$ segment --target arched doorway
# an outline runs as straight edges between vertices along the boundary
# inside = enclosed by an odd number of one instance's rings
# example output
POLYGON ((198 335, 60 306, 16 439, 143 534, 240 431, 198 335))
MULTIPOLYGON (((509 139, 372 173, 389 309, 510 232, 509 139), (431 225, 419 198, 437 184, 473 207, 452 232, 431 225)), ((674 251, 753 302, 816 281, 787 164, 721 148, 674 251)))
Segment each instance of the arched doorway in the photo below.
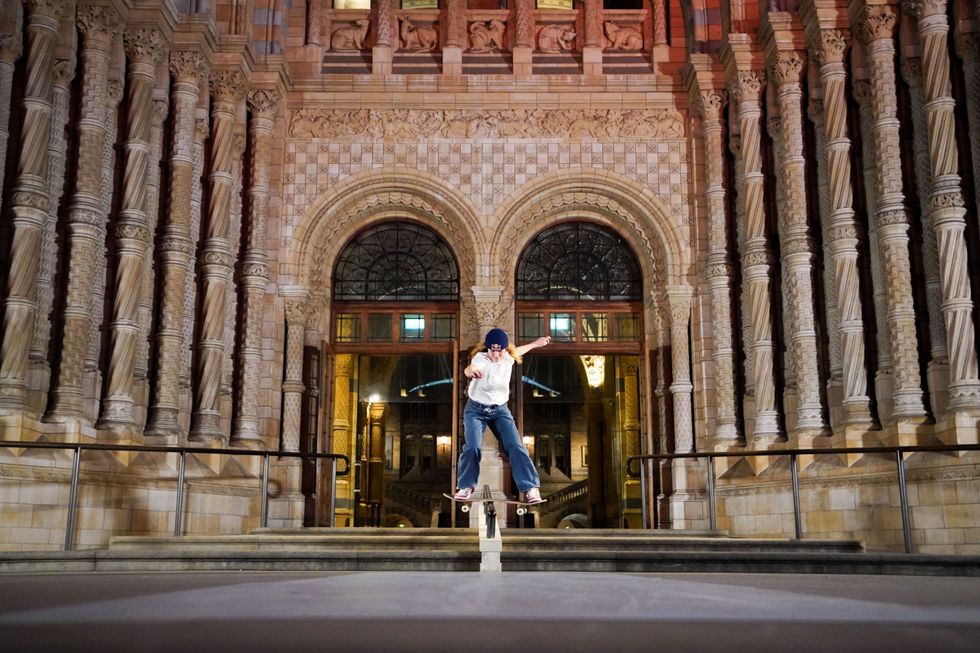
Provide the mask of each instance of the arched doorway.
POLYGON ((442 495, 450 485, 452 463, 450 445, 455 432, 453 414, 459 316, 460 275, 457 260, 445 240, 433 230, 409 219, 396 219, 377 223, 355 234, 339 252, 333 274, 329 352, 332 356, 333 390, 328 416, 332 450, 351 456, 356 472, 345 484, 337 483, 336 524, 343 526, 430 526, 438 518, 442 495))
POLYGON ((642 274, 638 260, 626 241, 611 228, 585 220, 566 220, 540 232, 529 241, 517 261, 515 285, 518 338, 522 343, 546 334, 552 337, 552 346, 529 358, 521 374, 518 413, 523 433, 542 480, 542 489, 561 510, 547 516, 541 526, 555 526, 569 514, 585 515, 590 527, 642 527, 640 485, 623 474, 625 458, 640 452, 640 354, 642 350, 642 274))

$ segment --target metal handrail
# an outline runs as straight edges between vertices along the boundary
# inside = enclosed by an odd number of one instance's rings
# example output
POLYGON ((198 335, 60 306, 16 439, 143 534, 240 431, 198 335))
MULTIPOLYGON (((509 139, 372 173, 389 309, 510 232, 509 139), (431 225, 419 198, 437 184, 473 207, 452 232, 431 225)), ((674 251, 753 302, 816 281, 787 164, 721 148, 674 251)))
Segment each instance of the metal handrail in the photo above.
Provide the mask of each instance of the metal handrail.
POLYGON ((643 467, 634 470, 634 463, 642 461, 657 461, 706 458, 707 464, 707 486, 709 506, 709 527, 716 530, 716 491, 714 473, 714 459, 756 456, 789 456, 790 464, 794 513, 795 539, 802 539, 803 535, 798 466, 798 456, 853 454, 890 454, 895 457, 903 531, 905 553, 913 553, 904 459, 906 454, 917 453, 946 453, 962 451, 980 451, 980 444, 962 444, 958 445, 915 445, 893 446, 804 448, 792 449, 695 452, 683 453, 657 453, 631 456, 627 458, 625 470, 628 477, 644 479, 643 467))
POLYGON ((81 451, 124 451, 178 454, 178 474, 175 505, 174 536, 181 536, 184 490, 185 464, 186 454, 219 454, 239 456, 262 456, 263 460, 261 481, 262 493, 260 524, 263 528, 267 525, 268 505, 269 457, 316 459, 318 464, 321 459, 331 459, 330 526, 333 526, 333 517, 335 509, 336 477, 347 475, 351 469, 348 455, 333 453, 313 453, 191 446, 129 445, 117 444, 89 443, 32 442, 0 440, 0 447, 12 448, 73 450, 72 475, 67 511, 67 518, 64 551, 72 550, 80 467, 81 451), (344 467, 338 471, 337 460, 344 461, 344 467))

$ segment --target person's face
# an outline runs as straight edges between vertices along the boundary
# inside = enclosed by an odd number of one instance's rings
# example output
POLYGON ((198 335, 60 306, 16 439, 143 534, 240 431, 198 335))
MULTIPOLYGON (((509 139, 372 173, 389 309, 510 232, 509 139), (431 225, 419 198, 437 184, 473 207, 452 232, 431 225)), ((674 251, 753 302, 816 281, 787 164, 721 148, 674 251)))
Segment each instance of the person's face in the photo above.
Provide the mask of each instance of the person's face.
POLYGON ((487 355, 493 363, 498 362, 502 359, 504 350, 498 345, 493 345, 488 348, 487 355))

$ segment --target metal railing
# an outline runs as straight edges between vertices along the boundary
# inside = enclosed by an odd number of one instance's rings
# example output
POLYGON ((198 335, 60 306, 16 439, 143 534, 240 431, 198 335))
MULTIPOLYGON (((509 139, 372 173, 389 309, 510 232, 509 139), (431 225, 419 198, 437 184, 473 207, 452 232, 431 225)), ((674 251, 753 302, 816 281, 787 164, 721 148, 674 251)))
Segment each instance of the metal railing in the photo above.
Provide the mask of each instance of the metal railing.
MULTIPOLYGON (((323 453, 313 453, 188 446, 161 446, 82 443, 31 442, 0 440, 0 447, 24 449, 50 449, 73 450, 73 456, 64 550, 72 550, 80 469, 81 451, 120 451, 178 454, 178 463, 174 526, 174 536, 181 536, 184 493, 185 465, 186 454, 220 454, 236 456, 262 456, 260 526, 267 526, 268 511, 269 467, 269 457, 316 459, 318 468, 321 459, 331 460, 330 517, 328 526, 333 526, 337 477, 347 475, 350 470, 350 460, 345 454, 323 453), (344 461, 344 467, 338 470, 337 460, 344 461)), ((321 477, 317 468, 317 478, 321 477)))
MULTIPOLYGON (((980 451, 980 444, 964 444, 960 445, 928 445, 820 448, 677 453, 671 454, 647 454, 628 457, 626 465, 627 476, 641 479, 641 486, 646 487, 647 477, 652 474, 647 469, 648 465, 642 465, 635 469, 636 464, 640 462, 670 461, 680 459, 706 459, 706 467, 709 516, 709 527, 713 530, 717 528, 716 493, 714 462, 715 458, 737 458, 758 456, 777 457, 789 457, 794 515, 795 539, 803 539, 803 527, 801 506, 798 461, 799 456, 811 456, 852 454, 889 454, 895 458, 905 553, 912 553, 911 526, 906 482, 905 455, 915 453, 948 453, 966 451, 980 451)), ((643 505, 644 521, 647 517, 647 506, 643 505)), ((644 505, 646 502, 646 493, 642 492, 644 505)))

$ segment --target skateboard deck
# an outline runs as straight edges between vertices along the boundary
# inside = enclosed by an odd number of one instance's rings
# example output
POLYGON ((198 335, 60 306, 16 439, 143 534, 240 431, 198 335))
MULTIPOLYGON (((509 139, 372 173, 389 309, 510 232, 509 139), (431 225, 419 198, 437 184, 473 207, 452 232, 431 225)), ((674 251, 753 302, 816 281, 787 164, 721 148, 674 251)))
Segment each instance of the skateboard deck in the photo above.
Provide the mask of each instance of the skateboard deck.
POLYGON ((486 498, 475 493, 468 499, 464 500, 456 500, 454 496, 443 492, 443 496, 455 502, 463 503, 461 508, 463 512, 468 512, 470 508, 469 503, 481 503, 489 501, 517 506, 517 515, 524 515, 527 511, 528 507, 542 504, 548 501, 544 500, 534 503, 505 498, 486 498))

